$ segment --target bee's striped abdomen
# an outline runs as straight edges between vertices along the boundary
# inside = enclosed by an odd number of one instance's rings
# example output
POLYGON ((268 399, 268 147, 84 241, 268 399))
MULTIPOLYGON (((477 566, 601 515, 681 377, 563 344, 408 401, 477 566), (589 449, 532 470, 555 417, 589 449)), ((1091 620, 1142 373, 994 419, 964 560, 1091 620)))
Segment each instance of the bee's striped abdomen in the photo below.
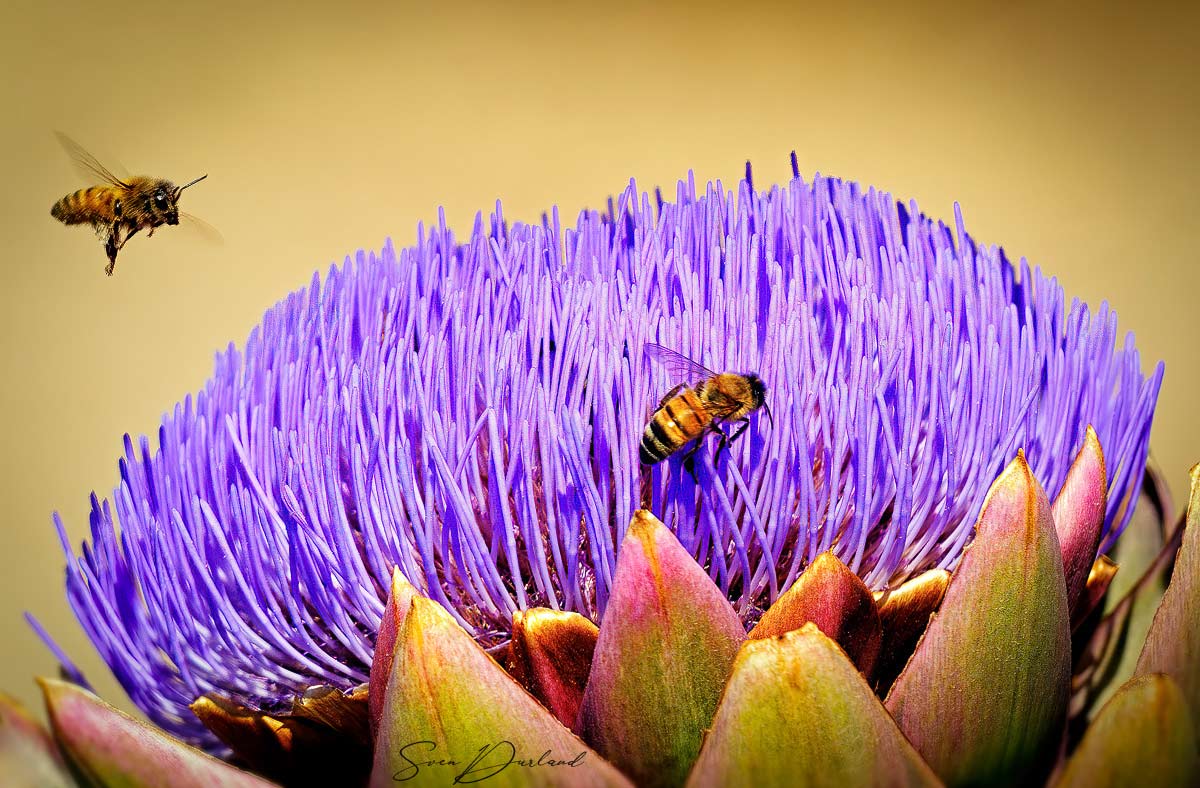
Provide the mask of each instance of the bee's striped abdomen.
POLYGON ((66 224, 99 223, 115 221, 114 208, 116 197, 112 188, 104 186, 94 186, 89 188, 79 190, 62 198, 52 206, 51 213, 52 217, 66 224))
POLYGON ((654 412, 643 434, 639 450, 640 461, 646 465, 654 465, 666 458, 685 444, 703 435, 711 421, 711 417, 694 391, 689 389, 670 399, 654 412))

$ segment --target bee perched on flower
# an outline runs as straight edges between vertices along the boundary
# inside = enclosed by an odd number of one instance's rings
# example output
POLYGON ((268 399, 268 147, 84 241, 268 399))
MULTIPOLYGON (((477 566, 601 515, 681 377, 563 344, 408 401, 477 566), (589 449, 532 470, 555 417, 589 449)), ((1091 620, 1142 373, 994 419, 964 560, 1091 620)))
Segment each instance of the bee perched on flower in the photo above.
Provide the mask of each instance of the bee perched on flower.
POLYGON ((44 682, 55 744, 24 722, 6 729, 49 773, 63 774, 60 754, 78 775, 145 784, 259 784, 230 763, 287 784, 693 785, 1119 783, 1125 774, 1162 785, 1196 778, 1200 485, 1194 484, 1188 526, 1168 529, 1170 503, 1145 458, 1162 366, 1146 375, 1131 337, 1118 343, 1114 314, 1067 301, 1055 281, 968 236, 958 213, 952 229, 881 193, 831 179, 795 175, 786 185, 757 192, 748 172, 735 193, 682 181, 672 201, 630 188, 565 231, 555 210, 538 224, 509 224, 498 210, 460 243, 441 221, 410 248, 358 255, 270 310, 243 348, 222 354, 210 383, 164 418, 156 446, 127 438, 112 501, 93 500, 90 543, 77 555, 59 525, 68 562, 67 595, 84 629, 138 707, 174 741, 116 713, 70 682, 44 682), (753 419, 717 464, 710 445, 699 444, 692 474, 675 454, 645 470, 638 457, 647 415, 676 381, 645 356, 649 343, 672 348, 712 370, 754 370, 768 384, 772 421, 753 419))

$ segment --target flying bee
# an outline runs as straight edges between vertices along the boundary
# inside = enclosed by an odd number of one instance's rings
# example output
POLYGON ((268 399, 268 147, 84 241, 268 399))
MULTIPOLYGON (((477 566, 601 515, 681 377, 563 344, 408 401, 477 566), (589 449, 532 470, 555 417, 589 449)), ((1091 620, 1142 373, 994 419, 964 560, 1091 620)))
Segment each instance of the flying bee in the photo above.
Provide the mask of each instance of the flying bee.
MULTIPOLYGON (((109 262, 105 270, 108 276, 113 275, 117 254, 127 241, 145 228, 149 238, 160 225, 178 225, 180 220, 178 202, 182 191, 208 177, 204 175, 182 186, 177 186, 170 181, 142 176, 119 178, 79 145, 62 133, 57 133, 60 142, 81 170, 91 177, 98 177, 104 183, 79 190, 62 198, 51 207, 51 216, 67 225, 90 224, 103 242, 109 262)), ((186 218, 206 228, 203 222, 184 214, 186 218)))
POLYGON ((654 465, 669 457, 689 442, 695 442, 684 458, 684 467, 694 476, 694 457, 707 433, 717 432, 721 437, 714 463, 719 459, 721 451, 743 434, 749 425, 749 414, 763 407, 770 419, 770 411, 765 402, 765 385, 756 373, 716 373, 674 351, 657 344, 646 344, 647 356, 665 367, 674 379, 687 381, 676 386, 663 397, 644 430, 639 451, 640 461, 646 465, 654 465), (739 425, 732 434, 727 434, 721 426, 722 421, 739 425))

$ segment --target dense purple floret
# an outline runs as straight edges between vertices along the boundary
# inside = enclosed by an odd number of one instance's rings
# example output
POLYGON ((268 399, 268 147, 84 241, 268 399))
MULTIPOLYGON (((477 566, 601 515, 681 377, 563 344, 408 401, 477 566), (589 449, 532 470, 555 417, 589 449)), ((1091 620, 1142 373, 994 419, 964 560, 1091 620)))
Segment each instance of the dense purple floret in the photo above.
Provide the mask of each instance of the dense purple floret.
POLYGON ((672 204, 628 188, 604 213, 584 212, 573 229, 560 229, 557 211, 533 226, 479 217, 463 244, 440 222, 408 249, 359 255, 269 310, 241 353, 230 346, 205 390, 164 417, 157 448, 128 439, 112 501, 92 500, 91 541, 76 558, 61 526, 70 602, 86 631, 131 697, 155 722, 195 743, 215 744, 186 706, 210 691, 270 710, 310 684, 354 685, 365 682, 393 565, 488 645, 503 641, 514 610, 532 606, 574 609, 598 619, 609 595, 617 544, 642 500, 672 528, 749 621, 795 579, 808 560, 831 547, 875 589, 933 566, 953 566, 968 538, 990 483, 1020 447, 1052 497, 1091 423, 1106 452, 1110 481, 1104 548, 1120 534, 1142 475, 1162 365, 1144 379, 1131 334, 1118 346, 1115 314, 1065 300, 1056 281, 968 238, 957 213, 953 230, 874 190, 823 177, 757 193, 747 177, 732 194, 713 184, 699 197, 689 175, 672 204), (676 383, 643 353, 647 341, 677 349, 709 368, 761 374, 774 423, 756 413, 746 436, 713 467, 714 439, 697 456, 697 486, 676 456, 645 474, 638 462, 639 437, 658 399, 676 383))

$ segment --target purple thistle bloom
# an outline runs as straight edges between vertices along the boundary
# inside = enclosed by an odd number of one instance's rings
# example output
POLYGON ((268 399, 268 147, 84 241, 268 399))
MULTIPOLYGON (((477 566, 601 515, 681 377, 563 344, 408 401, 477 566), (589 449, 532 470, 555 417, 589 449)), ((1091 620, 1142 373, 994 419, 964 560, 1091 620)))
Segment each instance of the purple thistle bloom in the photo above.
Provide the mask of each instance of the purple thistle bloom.
POLYGON ((598 619, 610 595, 616 548, 643 496, 750 621, 794 580, 809 560, 830 547, 874 588, 884 588, 930 567, 952 567, 969 538, 989 485, 1021 446, 1043 487, 1056 493, 1090 423, 1105 447, 1110 483, 1104 550, 1127 523, 1143 470, 1162 366, 1144 379, 1131 334, 1118 347, 1115 314, 1065 300, 1057 282, 969 239, 957 211, 954 231, 880 192, 821 177, 755 193, 748 171, 735 196, 717 183, 698 196, 690 174, 671 204, 628 187, 605 213, 583 212, 574 229, 561 230, 557 210, 536 225, 506 223, 500 208, 459 244, 442 219, 411 248, 358 256, 270 309, 241 354, 230 345, 204 391, 163 418, 157 451, 128 437, 112 501, 92 499, 91 540, 76 557, 56 516, 65 552, 69 601, 84 628, 135 703, 156 723, 191 742, 217 746, 186 705, 207 692, 270 711, 314 683, 349 687, 366 681, 393 565, 487 646, 504 641, 514 610, 535 606, 577 610, 598 619), (644 357, 647 341, 672 347, 715 370, 757 371, 765 382, 774 425, 761 416, 713 469, 714 440, 697 455, 698 486, 674 457, 646 472, 638 463, 638 443, 651 409, 676 381, 644 357))

